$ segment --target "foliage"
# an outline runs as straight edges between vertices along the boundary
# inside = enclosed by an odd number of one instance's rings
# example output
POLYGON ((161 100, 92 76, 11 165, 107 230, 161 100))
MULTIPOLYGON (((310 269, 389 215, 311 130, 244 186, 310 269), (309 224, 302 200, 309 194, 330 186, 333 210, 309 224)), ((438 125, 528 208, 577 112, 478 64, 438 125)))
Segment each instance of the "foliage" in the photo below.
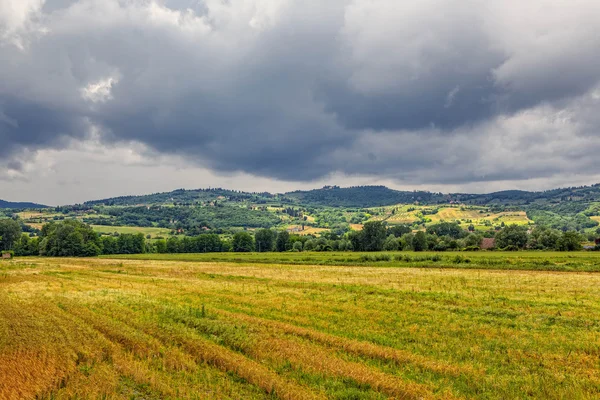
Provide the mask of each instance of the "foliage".
POLYGON ((527 228, 522 226, 516 225, 509 225, 504 228, 497 233, 495 237, 496 241, 496 246, 501 249, 508 249, 515 250, 524 249, 526 246, 528 241, 527 228))
POLYGON ((254 242, 254 238, 248 232, 242 231, 236 233, 233 237, 232 246, 233 252, 250 252, 254 251, 255 247, 254 242))
POLYGON ((382 186, 360 186, 356 187, 342 188, 335 186, 327 186, 323 188, 309 191, 298 191, 285 194, 286 196, 293 199, 302 204, 323 206, 342 207, 373 207, 391 205, 403 203, 426 202, 432 200, 436 195, 429 192, 405 192, 393 190, 382 186))
POLYGON ((414 251, 418 252, 427 250, 427 238, 425 232, 420 231, 416 233, 412 239, 411 246, 414 251))
POLYGON ((269 229, 260 229, 255 234, 255 241, 256 251, 261 252, 268 252, 273 251, 275 245, 276 233, 269 229))
POLYGON ((361 248, 365 251, 379 251, 383 250, 383 246, 385 241, 387 237, 387 233, 386 226, 380 221, 374 221, 365 223, 363 229, 360 233, 362 243, 361 248))
POLYGON ((20 238, 16 242, 14 247, 14 251, 16 256, 35 256, 39 255, 39 245, 40 241, 38 237, 31 237, 27 234, 22 234, 20 238))
POLYGON ((102 243, 98 234, 88 225, 76 220, 66 220, 59 223, 51 223, 44 225, 41 232, 40 255, 64 257, 88 257, 100 255, 102 251, 102 243))
POLYGON ((434 234, 438 236, 449 236, 455 239, 458 239, 466 235, 464 231, 457 223, 444 222, 428 226, 426 232, 429 234, 434 234))
POLYGON ((21 236, 22 231, 20 224, 16 221, 12 219, 0 219, 0 250, 12 250, 16 242, 21 236))
POLYGON ((412 232, 412 230, 409 226, 405 225, 396 225, 394 226, 388 227, 388 234, 394 235, 397 239, 404 235, 412 232))
POLYGON ((284 231, 280 231, 277 235, 276 244, 276 251, 281 252, 283 252, 289 250, 290 234, 285 229, 284 231))
POLYGON ((581 245, 582 240, 581 236, 576 232, 569 231, 571 232, 564 232, 561 237, 558 241, 558 250, 565 251, 577 251, 582 249, 582 243, 581 245))

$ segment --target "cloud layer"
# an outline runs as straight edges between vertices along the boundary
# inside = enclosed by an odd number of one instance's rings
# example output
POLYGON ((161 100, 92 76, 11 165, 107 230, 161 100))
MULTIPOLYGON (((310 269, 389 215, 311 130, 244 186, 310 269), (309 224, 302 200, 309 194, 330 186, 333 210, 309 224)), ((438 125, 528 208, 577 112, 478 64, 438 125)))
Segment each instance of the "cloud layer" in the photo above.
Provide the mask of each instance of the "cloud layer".
POLYGON ((5 168, 0 180, 28 175, 26 166, 39 151, 72 147, 74 142, 99 141, 105 145, 142 146, 147 160, 176 157, 191 166, 222 173, 240 172, 277 180, 307 182, 338 174, 379 177, 403 185, 469 184, 534 179, 556 179, 597 169, 600 126, 600 40, 596 25, 600 18, 600 3, 594 0, 550 1, 486 0, 424 0, 417 2, 389 0, 0 0, 0 162, 5 168))

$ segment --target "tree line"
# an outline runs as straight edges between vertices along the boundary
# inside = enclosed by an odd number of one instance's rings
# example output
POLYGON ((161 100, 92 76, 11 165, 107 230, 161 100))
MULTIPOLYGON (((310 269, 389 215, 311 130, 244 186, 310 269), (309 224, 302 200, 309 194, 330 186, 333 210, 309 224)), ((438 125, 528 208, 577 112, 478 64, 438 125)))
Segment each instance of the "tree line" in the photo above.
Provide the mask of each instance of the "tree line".
MULTIPOLYGON (((425 231, 413 232, 409 226, 389 226, 379 221, 365 223, 362 231, 352 231, 340 236, 333 232, 327 232, 319 237, 294 235, 285 230, 278 231, 266 228, 257 230, 253 234, 248 231, 239 231, 227 240, 216 234, 207 233, 192 237, 171 237, 167 239, 148 240, 142 233, 101 236, 88 225, 78 220, 67 220, 45 224, 37 237, 22 233, 20 223, 11 219, 2 219, 0 223, 0 250, 9 250, 20 256, 32 256, 37 255, 53 257, 81 256, 88 257, 116 254, 168 253, 253 252, 352 251, 376 252, 381 251, 443 251, 480 250, 483 235, 465 231, 457 223, 442 223, 429 226, 425 231)), ((572 231, 565 232, 547 227, 536 227, 530 231, 527 226, 509 225, 495 233, 495 248, 499 250, 520 250, 524 249, 570 251, 581 250, 584 239, 579 233, 572 231)))

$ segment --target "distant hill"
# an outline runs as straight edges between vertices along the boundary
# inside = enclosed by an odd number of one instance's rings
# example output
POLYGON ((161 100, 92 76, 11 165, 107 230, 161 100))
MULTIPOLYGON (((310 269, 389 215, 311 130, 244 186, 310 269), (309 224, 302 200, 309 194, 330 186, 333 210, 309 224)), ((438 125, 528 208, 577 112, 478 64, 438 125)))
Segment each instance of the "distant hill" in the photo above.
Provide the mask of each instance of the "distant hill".
POLYGON ((343 188, 336 186, 326 186, 322 188, 306 191, 295 191, 282 194, 272 194, 267 192, 253 193, 217 188, 190 190, 179 189, 175 191, 145 195, 116 197, 85 202, 87 206, 101 205, 114 206, 124 206, 170 204, 190 205, 218 201, 237 203, 268 204, 273 202, 282 204, 324 207, 357 207, 364 208, 386 206, 397 204, 447 204, 451 202, 478 205, 501 205, 505 206, 550 205, 565 202, 581 202, 585 203, 600 202, 600 184, 589 186, 556 189, 538 192, 515 190, 510 190, 484 194, 453 193, 446 194, 424 191, 400 191, 381 186, 360 186, 343 188))
POLYGON ((0 209, 20 209, 41 208, 47 208, 47 206, 39 204, 28 202, 10 202, 2 200, 0 200, 0 209))
MULTIPOLYGON (((243 228, 286 227, 303 230, 306 226, 322 229, 333 229, 341 232, 370 220, 383 220, 391 224, 395 223, 424 225, 434 220, 453 219, 447 213, 437 219, 431 216, 450 208, 463 212, 471 211, 469 217, 461 218, 466 223, 478 224, 485 229, 493 229, 503 223, 511 223, 515 219, 558 229, 583 231, 597 229, 600 223, 600 185, 556 189, 540 192, 512 190, 483 194, 453 193, 447 194, 424 191, 400 191, 381 186, 364 186, 348 187, 328 186, 318 189, 277 194, 265 193, 253 193, 217 188, 190 190, 180 189, 168 192, 136 196, 125 196, 92 201, 77 205, 58 207, 55 211, 71 218, 79 218, 92 225, 116 226, 153 227, 184 231, 188 234, 195 235, 206 231, 225 232, 231 228, 243 228), (496 219, 483 221, 480 214, 499 214, 496 219), (395 205, 415 205, 404 209, 395 205)), ((0 202, 0 207, 33 208, 44 207, 33 203, 14 203, 0 202)), ((39 224, 39 220, 33 220, 29 223, 39 224)))
POLYGON ((221 199, 225 199, 232 202, 243 202, 262 203, 277 196, 269 193, 252 193, 216 188, 210 189, 203 189, 189 190, 179 189, 169 192, 156 193, 147 195, 117 197, 85 202, 84 204, 90 206, 98 205, 117 206, 151 205, 168 203, 191 204, 206 202, 210 202, 221 199))
POLYGON ((323 188, 307 191, 298 191, 286 193, 285 196, 295 200, 299 203, 312 205, 338 207, 372 207, 385 206, 403 203, 408 204, 417 202, 422 203, 429 203, 441 200, 444 196, 440 193, 434 193, 422 191, 399 191, 388 188, 384 186, 360 186, 344 188, 336 186, 327 186, 323 188))
POLYGON ((506 205, 551 204, 555 204, 563 202, 596 202, 600 201, 600 184, 588 186, 562 188, 536 192, 528 191, 510 190, 497 192, 486 194, 453 194, 449 195, 452 200, 469 204, 487 205, 500 204, 506 205))

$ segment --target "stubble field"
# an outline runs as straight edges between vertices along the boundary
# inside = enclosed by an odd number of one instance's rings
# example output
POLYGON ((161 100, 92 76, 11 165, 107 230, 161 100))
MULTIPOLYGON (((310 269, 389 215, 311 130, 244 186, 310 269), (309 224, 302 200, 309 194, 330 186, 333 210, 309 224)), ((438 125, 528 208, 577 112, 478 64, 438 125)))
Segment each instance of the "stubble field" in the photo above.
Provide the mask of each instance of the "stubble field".
MULTIPOLYGON (((599 273, 461 268, 416 268, 412 265, 307 265, 252 262, 252 256, 235 255, 237 261, 177 260, 57 259, 34 258, 0 262, 0 398, 184 399, 387 399, 513 399, 532 398, 557 399, 595 399, 600 394, 600 277, 599 273)), ((591 255, 580 255, 586 263, 594 263, 591 255)))

